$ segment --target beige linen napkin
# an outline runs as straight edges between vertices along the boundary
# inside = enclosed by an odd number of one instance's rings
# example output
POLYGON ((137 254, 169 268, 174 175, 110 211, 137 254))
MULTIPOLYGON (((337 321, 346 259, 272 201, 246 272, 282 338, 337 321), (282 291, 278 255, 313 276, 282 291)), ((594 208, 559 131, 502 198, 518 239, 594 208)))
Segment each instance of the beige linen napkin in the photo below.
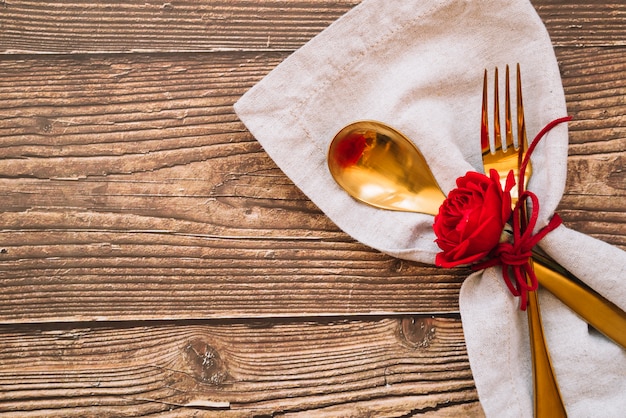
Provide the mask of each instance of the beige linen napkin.
MULTIPOLYGON (((479 141, 479 126, 483 69, 518 63, 522 66, 527 129, 531 139, 548 121, 567 115, 559 71, 548 34, 531 4, 525 0, 409 0, 405 1, 365 0, 288 58, 235 104, 237 114, 283 171, 343 230, 363 243, 393 256, 432 264, 438 249, 434 242, 431 216, 378 210, 356 202, 335 184, 326 166, 326 150, 333 135, 350 122, 365 119, 381 120, 404 132, 420 148, 445 192, 454 187, 456 178, 471 170, 482 171, 479 141)), ((482 406, 489 417, 532 417, 531 369, 526 315, 518 310, 518 301, 509 294, 496 267, 471 275, 463 284, 460 296, 461 315, 472 369, 482 406)), ((626 352, 588 329, 587 325, 550 295, 540 291, 546 333, 567 410, 572 417, 622 417, 626 408, 626 352)), ((561 226, 542 241, 541 246, 564 266, 621 307, 626 310, 626 252, 561 226)), ((568 134, 564 124, 549 132, 533 154, 533 173, 529 187, 541 200, 539 228, 545 225, 557 206, 565 184, 568 134)))

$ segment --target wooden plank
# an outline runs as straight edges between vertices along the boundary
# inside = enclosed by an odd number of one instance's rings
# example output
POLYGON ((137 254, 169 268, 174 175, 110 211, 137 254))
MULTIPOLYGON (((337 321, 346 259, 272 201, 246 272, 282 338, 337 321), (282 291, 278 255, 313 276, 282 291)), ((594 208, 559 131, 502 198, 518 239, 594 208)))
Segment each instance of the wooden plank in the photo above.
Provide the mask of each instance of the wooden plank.
MULTIPOLYGON (((0 158, 0 211, 0 282, 4 290, 0 298, 0 322, 240 317, 348 314, 458 312, 458 290, 467 270, 444 270, 393 259, 352 241, 324 216, 278 169, 233 113, 232 103, 283 59, 285 54, 222 54, 179 55, 174 63, 169 55, 142 55, 30 58, 0 61, 0 158)), ((576 120, 571 125, 574 154, 570 159, 567 189, 560 210, 567 225, 618 246, 625 247, 622 128, 626 105, 613 95, 622 95, 626 65, 625 57, 610 49, 578 49, 559 55, 570 109, 576 120), (606 118, 598 118, 594 108, 611 101, 606 118)))
MULTIPOLYGON (((293 0, 287 3, 277 0, 263 1, 181 0, 169 2, 136 0, 120 2, 94 2, 86 0, 45 1, 33 0, 3 0, 0 6, 0 21, 4 22, 0 36, 0 51, 6 53, 50 53, 155 52, 203 52, 221 50, 292 51, 298 48, 360 2, 356 0, 345 0, 330 2, 322 0, 293 0)), ((533 4, 544 21, 556 46, 626 46, 626 3, 619 1, 608 2, 575 0, 566 1, 534 0, 533 4)))
POLYGON ((4 416, 137 416, 165 412, 229 417, 270 416, 302 417, 307 416, 342 416, 359 411, 364 415, 382 417, 421 414, 441 416, 482 416, 469 367, 459 320, 454 318, 408 317, 349 320, 341 319, 247 323, 232 322, 156 323, 149 327, 144 324, 69 324, 62 326, 3 327, 0 351, 0 409, 4 416))
POLYGON ((121 2, 94 2, 89 0, 48 2, 35 0, 14 2, 6 0, 0 6, 0 18, 3 22, 3 29, 0 33, 0 51, 7 53, 82 53, 105 52, 203 52, 219 50, 295 50, 357 4, 359 0, 346 0, 329 2, 324 0, 292 0, 288 2, 276 0, 263 1, 183 0, 169 2, 136 0, 121 2))

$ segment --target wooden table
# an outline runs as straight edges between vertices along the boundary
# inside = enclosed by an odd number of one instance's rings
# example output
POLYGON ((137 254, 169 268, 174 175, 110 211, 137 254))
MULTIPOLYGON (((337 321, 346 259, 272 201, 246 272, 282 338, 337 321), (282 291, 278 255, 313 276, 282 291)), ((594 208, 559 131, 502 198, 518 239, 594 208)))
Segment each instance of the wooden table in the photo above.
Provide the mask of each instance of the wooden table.
MULTIPOLYGON (((397 417, 417 415, 445 417, 482 416, 466 353, 458 308, 458 292, 466 271, 446 270, 387 257, 349 238, 312 204, 275 165, 233 112, 233 103, 286 57, 359 2, 355 0, 181 1, 128 0, 123 2, 2 0, 0 4, 0 327, 0 411, 19 416, 135 416, 169 412, 169 416, 355 416, 397 417)), ((571 121, 569 177, 559 212, 568 226, 626 249, 626 153, 626 5, 623 1, 533 0, 551 35, 561 70, 571 121)))

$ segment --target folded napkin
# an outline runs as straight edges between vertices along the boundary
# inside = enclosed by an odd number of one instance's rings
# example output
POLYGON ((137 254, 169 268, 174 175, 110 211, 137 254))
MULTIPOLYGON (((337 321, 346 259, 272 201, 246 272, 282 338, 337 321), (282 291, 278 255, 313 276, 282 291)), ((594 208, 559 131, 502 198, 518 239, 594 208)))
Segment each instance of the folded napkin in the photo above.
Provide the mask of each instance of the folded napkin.
MULTIPOLYGON (((352 121, 367 119, 383 121, 409 136, 421 150, 445 193, 454 187, 456 178, 470 171, 483 171, 479 143, 479 127, 483 70, 519 62, 522 68, 527 129, 530 139, 551 120, 567 115, 558 67, 549 36, 531 4, 525 0, 407 0, 400 2, 365 0, 288 58, 236 103, 235 109, 240 118, 282 170, 336 225, 359 241, 392 256, 432 264, 438 250, 432 230, 433 216, 379 210, 357 202, 335 184, 326 166, 326 150, 335 133, 352 121)), ((461 288, 460 306, 470 363, 483 408, 488 416, 532 417, 531 361, 526 317, 502 281, 501 270, 496 267, 469 276, 461 288)), ((589 330, 586 324, 549 294, 539 291, 546 335, 566 408, 571 416, 623 416, 626 406, 626 351, 589 330)), ((551 256, 622 309, 626 309, 626 252, 561 226, 547 236, 540 244, 551 256)), ((533 153, 533 172, 528 189, 536 193, 541 203, 538 228, 545 226, 562 197, 565 182, 568 139, 567 126, 561 125, 550 131, 533 153)))

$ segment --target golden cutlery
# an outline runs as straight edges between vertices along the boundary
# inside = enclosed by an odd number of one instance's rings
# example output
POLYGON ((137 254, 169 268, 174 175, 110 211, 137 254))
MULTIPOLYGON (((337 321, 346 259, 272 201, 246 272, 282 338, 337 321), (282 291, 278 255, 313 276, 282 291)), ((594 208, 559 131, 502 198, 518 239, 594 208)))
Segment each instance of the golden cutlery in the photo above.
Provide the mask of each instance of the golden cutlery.
MULTIPOLYGON (((499 117, 500 113, 498 79, 498 68, 495 69, 494 82, 493 138, 495 152, 491 151, 488 123, 488 86, 487 73, 485 69, 483 87, 483 101, 481 123, 481 145, 484 170, 488 173, 491 169, 495 169, 500 176, 501 182, 505 183, 508 174, 512 169, 515 175, 516 185, 520 186, 519 170, 528 147, 526 135, 523 105, 520 68, 518 63, 517 70, 517 105, 516 109, 517 119, 517 134, 518 148, 514 150, 514 138, 512 126, 511 105, 509 82, 509 65, 506 66, 505 95, 505 136, 502 135, 499 117)), ((546 417, 554 418, 567 416, 560 393, 545 339, 538 298, 536 291, 529 291, 528 296, 527 310, 533 371, 534 407, 534 416, 540 418, 546 417)), ((518 215, 522 217, 521 222, 523 225, 528 217, 524 206, 518 215)), ((517 189, 512 192, 513 208, 517 199, 517 189)), ((531 168, 529 163, 526 171, 530 174, 531 168)), ((524 177, 524 188, 528 180, 528 177, 524 177)))
MULTIPOLYGON (((382 209, 436 215, 445 198, 424 158, 412 141, 392 127, 376 121, 360 121, 348 125, 335 135, 329 147, 327 161, 331 174, 335 180, 350 196, 363 203, 382 209)), ((541 285, 553 294, 588 323, 622 347, 626 349, 626 313, 614 304, 573 278, 569 279, 559 272, 552 261, 542 256, 532 255, 535 262, 535 272, 541 285)))

